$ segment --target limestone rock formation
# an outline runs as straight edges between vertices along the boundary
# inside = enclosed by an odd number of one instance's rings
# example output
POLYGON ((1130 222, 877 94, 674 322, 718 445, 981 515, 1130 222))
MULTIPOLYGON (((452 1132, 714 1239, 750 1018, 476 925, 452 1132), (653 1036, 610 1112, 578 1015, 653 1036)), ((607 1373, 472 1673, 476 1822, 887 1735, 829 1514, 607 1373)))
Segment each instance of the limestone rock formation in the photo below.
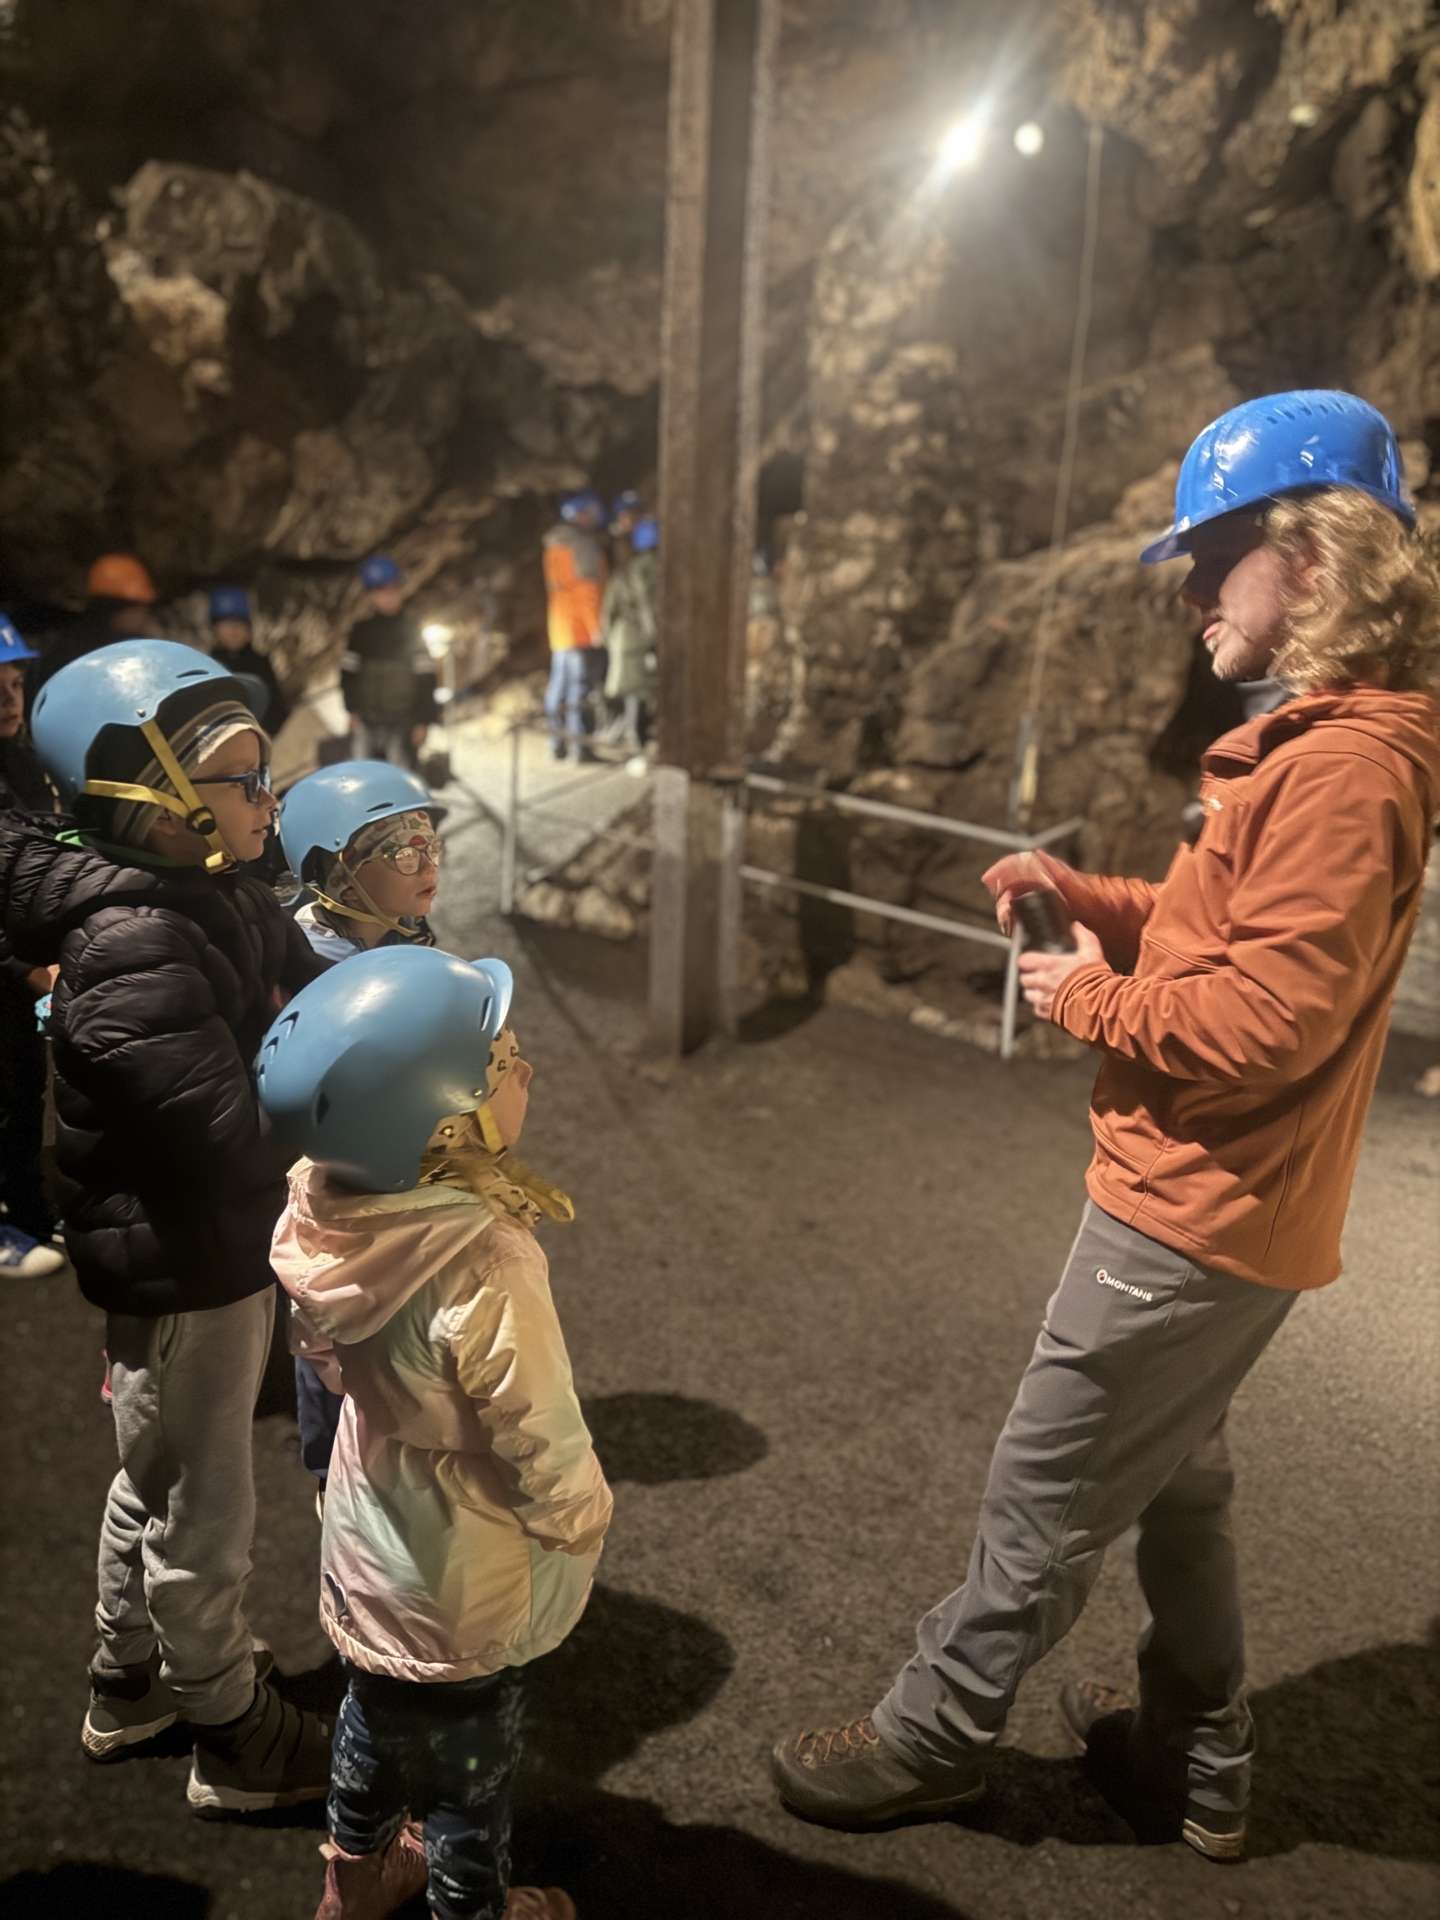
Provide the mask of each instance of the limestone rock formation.
MULTIPOLYGON (((1132 565, 1140 531, 1164 521, 1165 474, 1198 426, 1239 397, 1291 384, 1347 384, 1394 420, 1419 487, 1440 450, 1440 48, 1428 0, 1046 0, 1018 35, 1012 0, 938 9, 919 0, 786 0, 775 126, 764 425, 765 475, 788 474, 762 516, 779 565, 757 594, 746 674, 751 755, 802 777, 999 823, 1040 611, 1051 593, 1037 825, 1083 810, 1082 858, 1159 868, 1198 746, 1223 716, 1202 692, 1171 578, 1132 565), (1097 268, 1064 555, 1048 561, 1085 217, 1086 121, 1103 129, 1097 268), (982 165, 948 179, 933 165, 938 133, 976 99, 990 115, 982 165), (1008 137, 1022 118, 1042 126, 1044 151, 1024 158, 1008 137)), ((0 8, 0 57, 22 104, 0 126, 0 289, 11 325, 0 342, 0 598, 74 603, 91 553, 134 545, 160 577, 171 631, 199 634, 202 587, 227 574, 256 587, 263 640, 293 682, 330 665, 358 604, 353 561, 382 542, 408 567, 421 613, 454 627, 468 660, 531 669, 543 659, 538 543, 559 488, 653 481, 670 0, 316 0, 302 9, 242 0, 19 0, 0 8)), ((958 993, 981 954, 774 897, 751 902, 752 973, 775 991, 813 992, 827 966, 927 994, 943 975, 958 993)), ((980 911, 975 859, 932 838, 848 827, 805 805, 755 819, 756 863, 856 885, 882 898, 980 911)), ((615 868, 555 877, 560 913, 644 930, 644 880, 634 845, 615 868)))

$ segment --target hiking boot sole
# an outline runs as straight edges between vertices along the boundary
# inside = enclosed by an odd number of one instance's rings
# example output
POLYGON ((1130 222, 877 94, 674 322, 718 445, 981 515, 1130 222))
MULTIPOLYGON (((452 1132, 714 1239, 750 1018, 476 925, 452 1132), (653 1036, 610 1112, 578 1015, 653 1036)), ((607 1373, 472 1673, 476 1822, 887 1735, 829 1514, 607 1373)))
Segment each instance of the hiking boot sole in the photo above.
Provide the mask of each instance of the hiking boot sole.
POLYGON ((1243 1825, 1237 1832, 1217 1833, 1206 1829, 1188 1817, 1183 1823, 1182 1838, 1190 1847, 1207 1859, 1218 1862, 1237 1862, 1243 1858, 1245 1846, 1245 1831, 1243 1825))
POLYGON ((272 1791, 256 1791, 207 1783, 198 1777, 192 1768, 187 1784, 186 1797, 190 1808, 203 1817, 214 1817, 228 1813, 241 1814, 262 1812, 326 1798, 329 1782, 272 1791))
POLYGON ((975 1803, 984 1797, 987 1788, 982 1784, 963 1793, 926 1801, 915 1801, 866 1812, 850 1812, 843 1809, 819 1810, 797 1806, 782 1793, 778 1796, 788 1812, 810 1823, 842 1831, 872 1831, 904 1824, 913 1820, 941 1817, 975 1803))
POLYGON ((180 1717, 177 1712, 170 1712, 144 1724, 103 1731, 93 1726, 88 1713, 82 1726, 81 1737, 84 1749, 91 1758, 99 1760, 110 1757, 126 1747, 152 1740, 176 1723, 180 1717))

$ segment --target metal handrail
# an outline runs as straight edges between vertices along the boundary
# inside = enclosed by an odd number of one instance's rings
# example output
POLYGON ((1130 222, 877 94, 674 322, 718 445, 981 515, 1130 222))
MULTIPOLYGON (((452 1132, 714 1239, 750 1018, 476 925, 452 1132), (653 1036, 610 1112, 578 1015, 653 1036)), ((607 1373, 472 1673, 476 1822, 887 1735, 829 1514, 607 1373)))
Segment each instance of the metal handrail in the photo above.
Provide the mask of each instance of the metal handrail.
POLYGON ((1017 851, 1032 851, 1072 835, 1086 824, 1084 816, 1074 816, 1036 836, 986 826, 832 790, 781 780, 771 776, 749 773, 744 782, 751 789, 834 805, 837 809, 899 822, 1017 851))
MULTIPOLYGON (((866 913, 1004 950, 1008 954, 1003 995, 999 1053, 1002 1060, 1013 1057, 1019 994, 1018 961, 1022 945, 1019 930, 1007 937, 999 931, 911 909, 743 863, 739 870, 741 879, 755 885, 778 887, 866 913)), ((763 775, 747 773, 744 784, 750 790, 834 806, 837 810, 873 817, 1020 852, 1035 851, 1072 835, 1086 824, 1084 816, 1075 816, 1039 834, 1018 833, 763 775)))

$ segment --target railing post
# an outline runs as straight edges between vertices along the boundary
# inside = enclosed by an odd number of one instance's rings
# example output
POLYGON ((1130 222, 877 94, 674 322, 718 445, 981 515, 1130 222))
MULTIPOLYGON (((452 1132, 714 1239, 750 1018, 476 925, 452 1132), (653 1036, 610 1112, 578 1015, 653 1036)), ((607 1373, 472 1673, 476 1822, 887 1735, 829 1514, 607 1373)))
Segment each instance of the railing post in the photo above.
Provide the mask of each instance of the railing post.
POLYGON ((1021 950, 1021 935, 1018 927, 1012 935, 1006 970, 1003 999, 1000 1045, 1000 1059, 1007 1060, 1013 1058, 1019 993, 1018 961, 1021 950))
POLYGON ((512 723, 510 730, 510 757, 508 791, 502 845, 500 904, 502 915, 509 916, 514 913, 515 907, 518 854, 518 826, 520 771, 520 728, 512 723))

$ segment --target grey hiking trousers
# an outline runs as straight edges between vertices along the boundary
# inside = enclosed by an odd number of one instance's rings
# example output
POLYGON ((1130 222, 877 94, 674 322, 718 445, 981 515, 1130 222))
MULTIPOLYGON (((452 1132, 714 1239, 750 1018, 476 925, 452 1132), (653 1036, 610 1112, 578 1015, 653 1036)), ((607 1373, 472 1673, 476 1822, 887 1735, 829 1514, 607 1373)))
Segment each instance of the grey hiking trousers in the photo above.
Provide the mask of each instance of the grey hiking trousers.
POLYGON ((885 1742, 927 1771, 948 1767, 996 1743, 1024 1674, 1067 1633, 1085 1603, 1109 1545, 1138 1522, 1137 1570, 1151 1618, 1140 1640, 1141 1701, 1131 1753, 1164 1772, 1185 1756, 1189 1797, 1217 1810, 1240 1811, 1247 1805, 1253 1730, 1243 1693, 1243 1637, 1229 1507, 1233 1482, 1223 1425, 1231 1396, 1293 1306, 1296 1293, 1253 1284, 1202 1266, 1121 1224, 1089 1203, 1010 1414, 996 1446, 965 1583, 920 1622, 917 1651, 872 1716, 885 1742))
POLYGON ((103 1672, 145 1663, 159 1647, 162 1678, 184 1697, 189 1721, 214 1725, 233 1719, 247 1709, 255 1691, 252 1641, 243 1608, 255 1515, 251 1424, 270 1346, 276 1290, 273 1286, 225 1307, 158 1317, 108 1316, 107 1347, 120 1466, 109 1491, 99 1543, 96 1670, 103 1672))

